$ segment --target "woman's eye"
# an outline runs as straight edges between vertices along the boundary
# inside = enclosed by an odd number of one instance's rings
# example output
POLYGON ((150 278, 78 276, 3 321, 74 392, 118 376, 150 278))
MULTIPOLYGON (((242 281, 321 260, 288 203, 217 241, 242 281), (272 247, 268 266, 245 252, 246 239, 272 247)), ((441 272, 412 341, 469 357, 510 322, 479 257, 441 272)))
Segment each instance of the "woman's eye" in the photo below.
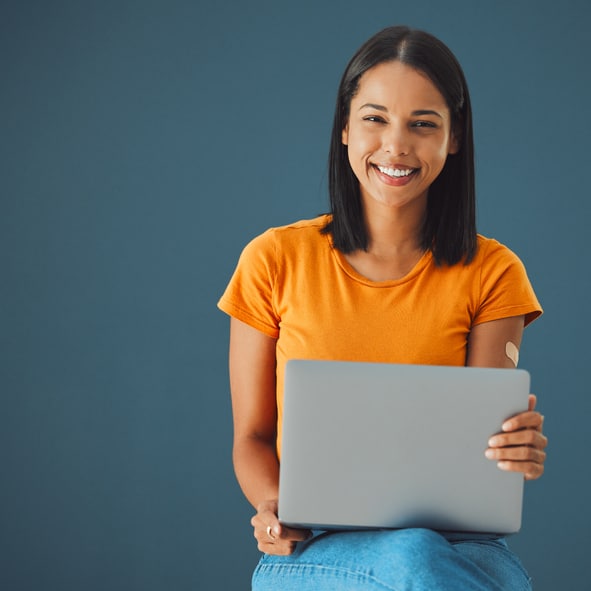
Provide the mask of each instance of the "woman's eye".
POLYGON ((383 123, 385 122, 383 118, 379 116, 375 116, 371 115, 373 116, 368 116, 364 117, 364 121, 367 121, 379 123, 383 123))
POLYGON ((437 127, 435 123, 428 121, 417 121, 413 123, 413 127, 424 128, 435 128, 437 127))

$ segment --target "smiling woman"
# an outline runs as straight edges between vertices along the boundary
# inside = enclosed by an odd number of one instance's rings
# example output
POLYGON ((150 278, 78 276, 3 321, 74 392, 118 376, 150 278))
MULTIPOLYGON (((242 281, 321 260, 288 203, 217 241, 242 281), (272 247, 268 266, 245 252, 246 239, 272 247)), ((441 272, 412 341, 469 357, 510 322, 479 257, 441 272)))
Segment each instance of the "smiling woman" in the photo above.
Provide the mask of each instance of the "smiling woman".
POLYGON ((431 81, 422 74, 398 61, 377 65, 361 77, 358 90, 351 103, 349 119, 342 133, 342 143, 347 146, 350 165, 360 183, 362 203, 365 209, 373 205, 372 200, 395 207, 407 206, 410 200, 418 200, 418 214, 422 218, 429 187, 442 170, 448 155, 457 152, 457 142, 451 127, 451 117, 444 98, 431 81), (389 191, 388 187, 407 187, 406 191, 389 191))
MULTIPOLYGON (((257 512, 251 521, 259 549, 265 553, 253 576, 253 590, 411 589, 420 591, 494 590, 529 591, 529 576, 503 539, 493 536, 452 535, 415 527, 397 531, 313 532, 284 526, 277 518, 278 480, 282 430, 284 369, 289 359, 322 359, 421 364, 514 367, 516 355, 507 355, 507 342, 519 349, 524 327, 542 313, 521 261, 505 245, 476 234, 472 121, 469 94, 461 68, 447 47, 429 34, 404 27, 391 27, 375 35, 357 52, 345 70, 338 92, 331 142, 329 187, 331 214, 270 230, 254 239, 244 250, 234 274, 218 306, 231 316, 230 375, 234 424, 234 466, 241 487, 257 512)), ((505 422, 482 447, 500 469, 521 473, 527 479, 539 478, 543 471, 546 441, 533 395, 528 409, 505 422)))
POLYGON ((414 228, 420 225, 425 216, 429 188, 442 171, 448 156, 457 152, 458 142, 452 127, 451 115, 444 98, 432 82, 420 72, 398 61, 390 61, 378 65, 363 74, 351 103, 349 118, 342 132, 342 142, 348 149, 348 159, 352 170, 359 182, 360 198, 365 225, 389 217, 392 223, 409 229, 408 233, 397 232, 397 244, 393 243, 390 228, 380 225, 369 229, 370 240, 365 248, 348 254, 348 260, 358 271, 373 279, 394 279, 407 273, 422 256, 424 247, 414 228), (393 247, 397 250, 395 257, 402 263, 398 271, 391 269, 386 276, 378 276, 373 270, 375 257, 383 259, 393 247))
MULTIPOLYGON (((373 70, 390 65, 406 66, 416 76, 423 77, 425 94, 414 107, 415 129, 443 123, 440 110, 424 103, 429 96, 449 115, 452 138, 456 144, 449 151, 456 156, 447 160, 440 174, 434 180, 427 196, 427 207, 420 234, 421 247, 432 250, 436 262, 454 264, 465 258, 466 262, 470 262, 476 248, 474 156, 471 101, 462 68, 447 46, 434 37, 420 31, 412 31, 404 27, 392 27, 373 37, 353 56, 344 73, 339 86, 332 133, 329 163, 329 188, 333 217, 327 227, 339 249, 344 253, 368 249, 368 235, 361 208, 360 186, 349 162, 349 149, 343 142, 343 134, 349 123, 354 102, 359 92, 361 79, 370 76, 373 70), (386 40, 386 31, 392 32, 391 38, 386 40)), ((377 107, 375 122, 382 121, 388 101, 375 103, 368 101, 368 108, 377 107)))

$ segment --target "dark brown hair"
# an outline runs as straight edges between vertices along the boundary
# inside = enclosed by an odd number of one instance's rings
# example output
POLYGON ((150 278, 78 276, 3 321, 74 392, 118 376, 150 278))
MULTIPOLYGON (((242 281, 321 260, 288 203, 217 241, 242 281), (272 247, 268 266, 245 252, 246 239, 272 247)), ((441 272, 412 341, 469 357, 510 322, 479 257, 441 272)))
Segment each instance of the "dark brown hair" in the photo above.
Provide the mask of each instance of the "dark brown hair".
POLYGON ((476 249, 474 154, 471 104, 465 77, 458 61, 448 47, 435 37, 425 32, 402 26, 394 26, 382 30, 367 41, 352 58, 345 70, 339 86, 331 139, 329 158, 329 192, 332 218, 322 232, 331 234, 335 247, 346 254, 358 249, 367 250, 368 238, 362 211, 359 183, 350 166, 346 147, 342 142, 342 132, 348 121, 351 101, 357 91, 362 75, 376 65, 391 61, 399 61, 425 74, 438 89, 444 98, 450 111, 452 128, 459 140, 459 149, 457 153, 449 155, 442 171, 429 188, 426 215, 421 232, 422 247, 432 250, 436 264, 455 264, 462 260, 467 264, 474 257, 476 249))

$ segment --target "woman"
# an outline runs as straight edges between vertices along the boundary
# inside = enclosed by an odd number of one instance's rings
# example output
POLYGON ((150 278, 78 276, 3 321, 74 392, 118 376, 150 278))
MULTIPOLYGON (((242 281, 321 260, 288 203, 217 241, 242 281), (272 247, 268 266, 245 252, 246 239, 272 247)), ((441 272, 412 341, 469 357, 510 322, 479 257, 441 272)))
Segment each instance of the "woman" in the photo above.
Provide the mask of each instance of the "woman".
MULTIPOLYGON (((340 589, 511 590, 530 589, 529 577, 503 540, 450 536, 422 529, 358 532, 311 532, 284 527, 277 519, 278 478, 282 419, 282 383, 287 358, 329 359, 422 364, 515 367, 524 327, 542 313, 520 260, 501 243, 476 235, 472 122, 469 94, 461 68, 447 47, 429 34, 404 27, 391 27, 375 35, 360 48, 345 70, 339 89, 331 142, 329 188, 332 214, 264 232, 247 246, 219 306, 231 316, 230 373, 235 434, 234 463, 240 486, 257 511, 252 521, 259 549, 265 553, 253 577, 253 589, 340 589)), ((533 394, 528 411, 509 419, 489 441, 486 455, 503 470, 522 472, 527 480, 542 475, 546 442, 533 394)))

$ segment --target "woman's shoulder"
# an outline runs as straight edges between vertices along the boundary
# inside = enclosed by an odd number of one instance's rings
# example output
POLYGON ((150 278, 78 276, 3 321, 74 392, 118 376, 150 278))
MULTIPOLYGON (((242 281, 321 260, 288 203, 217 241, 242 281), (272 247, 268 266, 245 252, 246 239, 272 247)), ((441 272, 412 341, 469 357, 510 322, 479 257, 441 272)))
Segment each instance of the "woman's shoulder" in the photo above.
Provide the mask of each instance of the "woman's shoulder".
POLYGON ((326 235, 322 235, 322 231, 330 217, 324 215, 311 219, 298 221, 285 225, 270 228, 252 238, 244 247, 240 256, 241 266, 265 268, 269 272, 284 267, 287 261, 308 259, 316 252, 323 250, 323 245, 330 245, 326 235))
POLYGON ((477 265, 496 264, 506 264, 515 263, 522 264, 516 253, 507 246, 496 239, 479 234, 477 236, 477 251, 474 261, 477 265))
POLYGON ((292 237, 300 236, 307 233, 313 236, 320 234, 321 230, 325 227, 330 220, 330 215, 324 214, 314 218, 299 220, 286 225, 273 227, 266 231, 288 239, 292 237))
POLYGON ((308 244, 315 245, 319 242, 326 241, 326 237, 321 232, 331 218, 327 215, 321 215, 311 219, 299 220, 288 224, 269 228, 261 234, 257 236, 250 242, 250 246, 257 248, 289 249, 293 247, 302 248, 308 244))

